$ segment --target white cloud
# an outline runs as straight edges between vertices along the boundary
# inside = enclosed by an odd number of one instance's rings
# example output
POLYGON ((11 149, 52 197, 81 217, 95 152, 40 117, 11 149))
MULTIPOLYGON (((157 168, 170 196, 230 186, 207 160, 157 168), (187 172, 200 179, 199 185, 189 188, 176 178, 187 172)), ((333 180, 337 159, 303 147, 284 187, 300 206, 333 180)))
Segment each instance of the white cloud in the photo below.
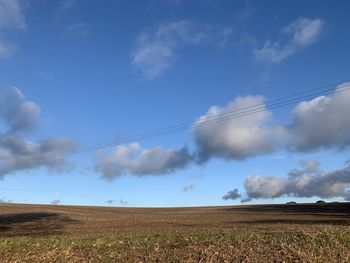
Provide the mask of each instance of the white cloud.
POLYGON ((139 39, 138 47, 132 55, 132 65, 134 65, 136 69, 140 70, 145 77, 149 79, 153 79, 169 68, 175 62, 176 51, 180 48, 187 45, 212 44, 224 46, 233 31, 229 28, 212 26, 208 25, 197 24, 189 20, 182 20, 180 21, 170 22, 162 24, 152 29, 142 33, 139 39))
MULTIPOLYGON (((265 154, 280 149, 287 151, 307 152, 323 149, 331 149, 340 150, 349 149, 350 143, 350 92, 345 89, 350 89, 350 83, 344 83, 338 87, 334 93, 299 103, 292 111, 292 120, 290 124, 271 125, 272 114, 268 111, 261 112, 246 116, 194 128, 194 132, 200 161, 207 161, 212 157, 239 160, 260 154, 265 154)), ((320 171, 318 162, 310 160, 304 160, 300 162, 301 169, 291 169, 287 177, 251 175, 245 179, 245 194, 240 194, 237 189, 228 192, 222 199, 239 199, 243 202, 261 198, 273 198, 286 196, 301 197, 317 197, 326 198, 341 197, 350 201, 350 159, 342 169, 331 171, 320 171)), ((256 105, 264 105, 264 98, 249 96, 237 99, 223 108, 217 107, 210 108, 207 114, 198 120, 197 124, 217 117, 224 116, 231 112, 239 113, 239 110, 256 105)))
POLYGON ((289 131, 289 147, 294 150, 299 151, 306 151, 330 148, 344 149, 350 146, 350 92, 348 91, 339 92, 343 89, 350 89, 350 83, 344 83, 338 87, 335 93, 327 96, 321 96, 309 101, 305 101, 298 104, 293 111, 293 123, 285 128, 289 131))
POLYGON ((319 40, 324 30, 325 26, 325 22, 320 19, 316 19, 302 18, 302 17, 292 22, 281 30, 279 40, 275 41, 267 40, 261 48, 255 49, 254 53, 257 60, 270 62, 274 63, 278 63, 285 59, 291 55, 300 51, 306 47, 310 45, 319 40), (287 39, 284 41, 282 40, 287 39))
POLYGON ((301 102, 292 110, 292 120, 290 124, 277 123, 272 117, 272 113, 266 107, 263 97, 255 96, 239 97, 222 108, 217 106, 211 107, 205 115, 199 118, 193 128, 197 149, 198 159, 199 163, 207 161, 213 157, 217 157, 229 160, 239 160, 258 155, 271 153, 276 150, 294 151, 303 152, 314 151, 322 149, 334 149, 341 150, 348 149, 350 145, 350 92, 346 89, 350 89, 350 83, 345 83, 337 87, 336 91, 329 95, 321 96, 311 100, 301 102), (224 121, 217 121, 201 126, 205 122, 224 117, 224 121), (252 114, 251 112, 258 108, 255 105, 259 105, 259 110, 252 114), (240 116, 237 118, 227 118, 230 116, 240 116), (250 115, 242 116, 246 111, 250 115))
POLYGON ((247 177, 245 181, 245 196, 242 200, 243 202, 261 198, 274 198, 286 196, 299 197, 309 197, 332 198, 343 198, 346 200, 350 200, 350 164, 348 161, 343 168, 333 171, 321 171, 315 161, 301 161, 301 169, 293 169, 288 173, 288 177, 268 176, 261 176, 255 175, 247 177))
POLYGON ((255 198, 272 198, 282 196, 285 192, 286 187, 287 183, 283 178, 272 176, 266 176, 266 177, 255 175, 253 175, 246 178, 244 185, 246 190, 247 197, 242 201, 248 201, 255 198))
POLYGON ((278 139, 281 135, 281 130, 277 127, 272 127, 269 124, 272 113, 266 109, 264 102, 264 98, 260 96, 248 96, 246 97, 239 97, 222 108, 217 106, 211 107, 206 114, 198 119, 195 125, 194 132, 195 139, 198 150, 198 156, 199 162, 204 162, 213 157, 218 157, 226 159, 232 159, 241 160, 256 155, 270 153, 275 149, 278 139), (229 116, 230 113, 239 114, 244 114, 245 111, 241 110, 251 106, 251 110, 256 109, 255 105, 260 105, 261 111, 237 118, 232 118, 202 126, 197 126, 204 122, 206 122, 224 116, 229 116))
POLYGON ((317 41, 319 38, 324 28, 325 23, 320 19, 319 19, 298 18, 298 19, 292 22, 286 27, 282 29, 282 32, 288 35, 292 36, 292 41, 296 44, 302 46, 306 46, 311 44, 317 41))
MULTIPOLYGON (((305 152, 326 149, 344 150, 350 147, 350 103, 350 92, 345 89, 350 89, 350 83, 345 83, 337 87, 334 93, 298 103, 292 111, 292 118, 290 123, 279 123, 273 119, 272 112, 269 111, 264 98, 260 96, 253 96, 239 97, 223 107, 215 106, 211 107, 206 114, 197 119, 192 128, 196 145, 195 155, 190 154, 186 147, 179 149, 164 149, 160 147, 149 149, 143 149, 136 143, 117 147, 113 149, 112 154, 100 157, 95 164, 95 171, 101 174, 103 178, 110 179, 126 174, 139 175, 156 175, 167 174, 186 167, 190 163, 194 161, 200 164, 208 161, 212 158, 221 158, 227 160, 241 160, 259 155, 268 154, 278 150, 283 150, 287 152, 305 152)), ((278 196, 285 191, 286 183, 283 179, 272 177, 261 177, 256 175, 249 177, 246 181, 246 190, 250 198, 256 198, 260 197, 271 198, 278 196)), ((308 173, 314 173, 318 168, 318 164, 310 161, 304 161, 303 165, 308 173)), ((227 193, 227 199, 238 198, 239 192, 227 193)), ((297 175, 300 171, 291 171, 289 175, 297 175)))
POLYGON ((102 174, 102 177, 110 180, 124 174, 130 174, 139 176, 150 175, 161 175, 171 173, 178 169, 185 168, 193 158, 186 147, 181 148, 180 150, 174 149, 164 149, 160 147, 155 147, 151 149, 145 149, 140 147, 138 143, 132 143, 127 145, 118 146, 114 148, 112 154, 108 156, 98 157, 95 164, 95 171, 102 174))

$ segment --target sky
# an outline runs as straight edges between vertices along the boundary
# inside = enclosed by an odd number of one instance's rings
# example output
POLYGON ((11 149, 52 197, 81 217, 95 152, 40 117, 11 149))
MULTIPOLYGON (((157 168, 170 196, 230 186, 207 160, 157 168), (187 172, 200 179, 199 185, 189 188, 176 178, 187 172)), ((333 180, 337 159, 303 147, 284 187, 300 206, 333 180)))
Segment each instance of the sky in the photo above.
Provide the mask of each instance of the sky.
POLYGON ((147 207, 221 205, 298 202, 313 202, 317 200, 338 201, 350 200, 350 90, 350 32, 349 1, 331 1, 226 1, 144 0, 140 1, 112 0, 100 1, 65 0, 59 1, 35 0, 0 0, 0 202, 51 204, 147 207), (271 107, 271 102, 311 90, 315 92, 278 107, 271 107), (137 135, 187 123, 175 132, 144 138, 137 135), (218 121, 223 116, 232 116, 218 121))

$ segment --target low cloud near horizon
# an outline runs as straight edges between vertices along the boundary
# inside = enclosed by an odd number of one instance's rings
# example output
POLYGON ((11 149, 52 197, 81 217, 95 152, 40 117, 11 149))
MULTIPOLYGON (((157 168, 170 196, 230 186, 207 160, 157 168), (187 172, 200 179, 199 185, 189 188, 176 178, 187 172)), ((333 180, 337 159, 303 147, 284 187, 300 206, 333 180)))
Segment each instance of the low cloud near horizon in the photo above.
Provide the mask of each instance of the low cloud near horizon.
POLYGON ((58 199, 56 199, 52 201, 49 203, 52 205, 58 205, 62 202, 58 199))
POLYGON ((10 199, 8 199, 4 197, 0 198, 0 203, 12 203, 12 200, 10 199))
MULTIPOLYGON (((94 169, 103 179, 111 180, 125 174, 140 176, 154 175, 159 176, 176 172, 194 163, 202 164, 214 158, 239 161, 256 156, 269 154, 278 151, 307 153, 326 149, 341 150, 349 149, 350 142, 350 92, 343 90, 350 88, 350 83, 344 83, 337 88, 335 93, 318 97, 310 100, 301 102, 295 106, 291 112, 291 121, 287 123, 279 123, 268 108, 263 97, 259 96, 238 97, 223 107, 215 106, 211 107, 207 113, 197 119, 192 129, 196 147, 192 153, 186 146, 179 148, 163 148, 159 146, 147 149, 136 143, 114 147, 109 154, 102 154, 95 159, 94 169), (234 112, 242 113, 242 109, 257 106, 262 110, 258 112, 237 118, 229 118, 206 125, 201 124, 219 117, 228 116, 234 112)), ((62 138, 51 138, 37 142, 32 142, 25 137, 33 131, 39 128, 37 124, 40 112, 40 107, 26 98, 18 88, 1 88, 0 107, 0 119, 1 123, 0 140, 0 177, 17 172, 44 167, 51 170, 62 171, 68 168, 64 152, 68 149, 74 149, 74 143, 68 139, 62 138)), ((244 201, 260 198, 272 198, 284 196, 309 197, 314 196, 325 197, 335 197, 340 196, 347 200, 349 196, 348 190, 350 173, 348 164, 341 169, 331 172, 322 171, 314 164, 308 163, 308 170, 296 170, 289 173, 288 178, 273 176, 266 176, 253 175, 246 178, 245 185, 245 193, 240 193, 235 189, 225 195, 224 199, 240 198, 244 201)), ((189 185, 188 190, 194 188, 189 185)))
POLYGON ((345 163, 344 167, 337 170, 330 171, 320 169, 319 164, 312 160, 302 160, 300 163, 300 168, 293 169, 288 172, 287 177, 251 175, 246 178, 244 183, 245 193, 241 194, 236 188, 234 191, 235 195, 231 190, 222 199, 229 200, 241 199, 241 202, 245 202, 260 198, 268 199, 288 196, 297 198, 301 197, 342 198, 347 201, 350 201, 350 160, 345 163))
MULTIPOLYGON (((335 93, 318 97, 310 100, 301 102, 295 106, 291 112, 291 121, 287 123, 280 123, 273 117, 273 112, 269 111, 264 98, 260 96, 239 97, 223 107, 215 106, 211 107, 206 114, 198 118, 192 129, 196 147, 192 153, 186 146, 179 149, 171 148, 167 149, 159 146, 147 149, 136 143, 114 147, 111 154, 104 154, 96 158, 94 166, 96 172, 108 180, 127 174, 138 176, 154 175, 159 176, 169 174, 185 168, 192 163, 203 164, 213 158, 239 161, 259 155, 266 155, 278 150, 293 152, 307 153, 326 149, 341 150, 349 149, 350 141, 350 92, 343 90, 350 88, 350 83, 344 83, 337 88, 335 93), (258 105, 262 111, 237 118, 228 118, 224 121, 213 122, 209 125, 199 125, 214 119, 231 114, 258 105)), ((75 148, 73 141, 63 138, 50 138, 36 143, 26 139, 26 135, 39 128, 37 124, 40 112, 40 107, 26 98, 18 88, 1 88, 0 107, 0 119, 1 123, 0 140, 0 177, 17 172, 44 167, 51 170, 62 171, 67 168, 64 151, 75 148)), ((322 198, 341 197, 349 201, 350 173, 349 161, 343 168, 333 171, 322 171, 314 162, 304 162, 301 169, 291 170, 287 177, 251 175, 245 179, 245 193, 240 193, 235 189, 227 193, 223 198, 227 200, 240 198, 244 201, 262 198, 273 198, 285 196, 304 197, 318 196, 322 198)), ((190 190, 195 186, 187 186, 186 191, 190 190)))

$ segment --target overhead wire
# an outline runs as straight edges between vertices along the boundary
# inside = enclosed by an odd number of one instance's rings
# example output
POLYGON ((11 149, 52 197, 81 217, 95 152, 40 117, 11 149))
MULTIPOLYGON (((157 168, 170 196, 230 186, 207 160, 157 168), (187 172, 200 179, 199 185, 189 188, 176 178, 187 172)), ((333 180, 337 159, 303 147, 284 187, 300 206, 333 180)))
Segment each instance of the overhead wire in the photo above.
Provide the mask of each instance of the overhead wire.
POLYGON ((219 114, 213 118, 208 119, 203 121, 194 121, 185 122, 181 124, 171 126, 164 128, 143 133, 119 139, 108 141, 93 145, 87 146, 82 146, 77 149, 75 149, 74 153, 83 153, 103 148, 114 147, 112 146, 133 142, 131 141, 142 140, 169 134, 190 128, 195 128, 211 124, 222 121, 225 121, 230 119, 237 118, 267 110, 283 107, 289 105, 308 99, 317 95, 328 95, 332 93, 346 91, 350 89, 350 87, 346 88, 341 88, 335 91, 333 88, 329 88, 331 86, 327 86, 328 88, 324 87, 320 89, 316 89, 288 96, 268 102, 254 105, 229 111, 219 114))
MULTIPOLYGON (((108 148, 137 141, 140 141, 154 138, 170 134, 189 129, 195 129, 204 126, 220 122, 244 117, 249 115, 263 112, 274 109, 280 108, 320 96, 324 96, 340 92, 350 91, 350 86, 346 86, 344 85, 339 87, 340 84, 348 82, 346 81, 336 83, 332 84, 323 87, 285 96, 277 99, 229 111, 216 115, 215 117, 204 120, 190 121, 160 129, 150 131, 119 139, 107 141, 95 144, 65 149, 66 150, 57 151, 57 154, 61 155, 68 154, 81 154, 101 149, 108 148), (334 86, 338 86, 338 89, 334 90, 334 86)), ((63 157, 51 157, 43 160, 46 161, 63 157)))

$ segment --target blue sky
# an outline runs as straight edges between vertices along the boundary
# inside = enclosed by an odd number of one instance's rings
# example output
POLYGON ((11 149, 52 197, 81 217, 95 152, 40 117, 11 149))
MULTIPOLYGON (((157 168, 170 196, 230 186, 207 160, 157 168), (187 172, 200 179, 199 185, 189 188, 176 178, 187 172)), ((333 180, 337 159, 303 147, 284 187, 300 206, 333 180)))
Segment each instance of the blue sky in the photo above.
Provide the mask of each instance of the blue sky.
POLYGON ((0 200, 24 203, 50 203, 56 199, 62 204, 142 206, 238 205, 241 201, 251 203, 274 203, 296 200, 300 202, 312 202, 319 199, 336 200, 349 199, 350 173, 349 163, 350 119, 346 112, 350 110, 350 95, 346 91, 317 98, 308 98, 302 102, 228 121, 110 148, 79 154, 66 154, 67 150, 125 137, 190 121, 198 123, 231 111, 258 104, 266 105, 267 101, 332 84, 334 89, 348 88, 350 32, 347 1, 297 1, 180 1, 160 0, 138 1, 83 1, 79 0, 41 1, 0 0, 0 177, 0 200))

